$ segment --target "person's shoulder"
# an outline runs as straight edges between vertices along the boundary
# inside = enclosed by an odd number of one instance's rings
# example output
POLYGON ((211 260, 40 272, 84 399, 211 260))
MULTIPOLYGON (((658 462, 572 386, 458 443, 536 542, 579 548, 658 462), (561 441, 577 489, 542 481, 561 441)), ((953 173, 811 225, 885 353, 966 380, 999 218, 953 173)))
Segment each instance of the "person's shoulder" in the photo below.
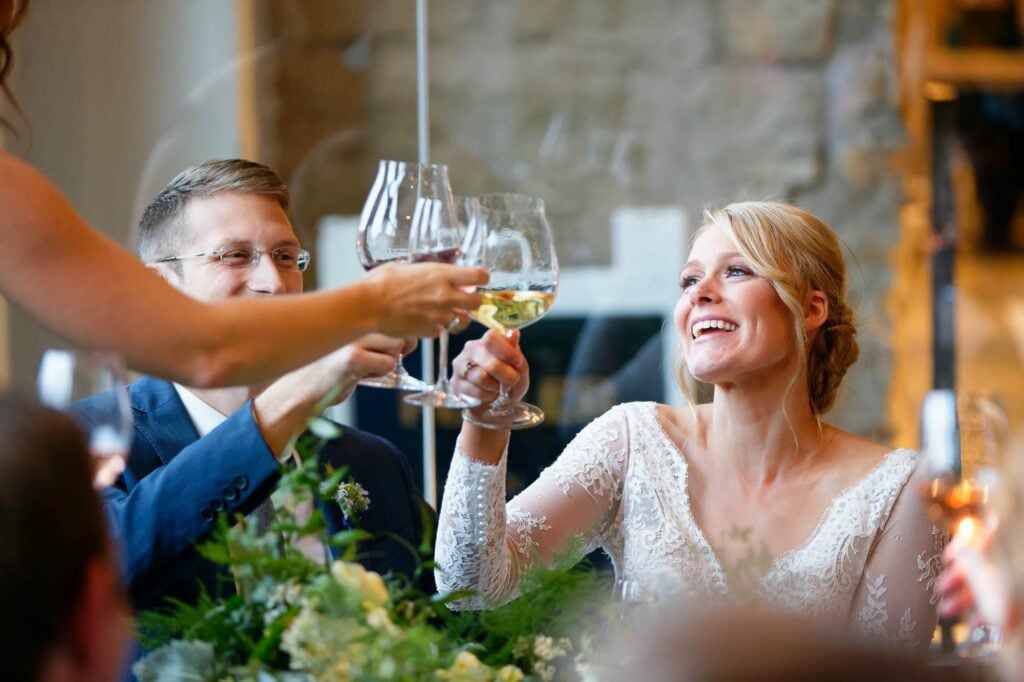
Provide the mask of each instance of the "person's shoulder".
POLYGON ((653 402, 645 401, 632 402, 618 403, 590 421, 585 430, 593 430, 615 425, 625 425, 632 421, 652 418, 659 404, 653 402))
POLYGON ((873 441, 850 433, 834 427, 830 427, 833 431, 832 442, 840 453, 847 457, 862 459, 866 461, 880 462, 888 456, 896 454, 910 456, 914 456, 914 451, 902 448, 896 448, 890 445, 873 441))
POLYGON ((832 445, 839 461, 847 463, 848 479, 857 480, 874 471, 881 475, 887 473, 898 473, 900 478, 905 479, 910 476, 917 462, 918 455, 914 450, 903 448, 895 448, 889 445, 876 442, 838 429, 834 429, 832 445))

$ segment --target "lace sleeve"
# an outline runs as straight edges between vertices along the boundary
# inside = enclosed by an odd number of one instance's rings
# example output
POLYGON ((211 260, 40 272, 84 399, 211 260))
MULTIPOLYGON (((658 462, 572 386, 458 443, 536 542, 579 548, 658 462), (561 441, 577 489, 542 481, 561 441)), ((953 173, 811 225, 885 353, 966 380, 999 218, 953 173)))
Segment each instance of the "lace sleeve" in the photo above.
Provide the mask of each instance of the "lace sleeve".
POLYGON ((451 607, 475 609, 497 606, 517 596, 522 573, 534 560, 549 565, 557 562, 577 560, 600 544, 601 537, 614 518, 621 495, 628 442, 625 414, 616 407, 581 430, 560 456, 536 481, 506 505, 505 500, 506 455, 494 466, 471 460, 457 445, 442 499, 435 556, 438 591, 472 590, 476 595, 453 603, 451 607))
POLYGON ((917 472, 909 478, 893 506, 890 516, 873 547, 855 595, 851 612, 858 630, 872 636, 877 636, 923 652, 932 638, 937 618, 935 607, 937 600, 934 590, 935 582, 942 570, 942 553, 945 537, 929 516, 926 502, 919 493, 922 480, 917 472))

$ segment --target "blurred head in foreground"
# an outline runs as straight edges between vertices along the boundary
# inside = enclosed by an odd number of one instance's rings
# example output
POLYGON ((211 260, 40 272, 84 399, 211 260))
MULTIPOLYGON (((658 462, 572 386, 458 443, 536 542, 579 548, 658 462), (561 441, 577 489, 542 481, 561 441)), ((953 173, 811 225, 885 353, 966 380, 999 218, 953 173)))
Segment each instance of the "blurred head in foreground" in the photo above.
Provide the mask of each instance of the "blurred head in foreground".
POLYGON ((4 680, 114 680, 122 673, 129 626, 127 603, 120 587, 99 501, 92 485, 92 467, 84 436, 69 416, 8 394, 0 393, 0 614, 0 659, 4 680))
POLYGON ((848 630, 791 615, 745 607, 713 610, 701 609, 654 619, 634 629, 615 647, 606 665, 598 665, 599 680, 642 679, 648 682, 674 681, 686 682, 878 682, 882 680, 927 681, 961 679, 943 669, 941 678, 919 660, 896 649, 888 649, 859 638, 848 630))

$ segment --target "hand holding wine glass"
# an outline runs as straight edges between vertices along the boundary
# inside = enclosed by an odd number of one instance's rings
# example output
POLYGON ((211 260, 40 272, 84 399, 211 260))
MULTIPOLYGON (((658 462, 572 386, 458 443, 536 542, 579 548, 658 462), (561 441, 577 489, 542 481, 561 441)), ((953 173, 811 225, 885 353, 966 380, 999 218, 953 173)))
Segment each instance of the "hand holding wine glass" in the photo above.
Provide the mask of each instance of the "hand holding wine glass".
POLYGON ((96 396, 91 418, 87 421, 79 415, 72 413, 88 438, 88 445, 94 466, 94 487, 99 488, 113 485, 123 471, 129 454, 133 431, 130 402, 123 367, 112 357, 65 350, 49 349, 43 353, 37 377, 37 388, 40 401, 49 407, 68 412, 75 401, 96 396))
MULTIPOLYGON (((539 198, 516 194, 488 194, 479 198, 479 214, 483 234, 475 253, 468 246, 463 257, 466 265, 478 264, 487 267, 491 281, 477 292, 483 296, 483 303, 469 314, 474 320, 508 337, 510 332, 532 324, 547 313, 554 301, 558 282, 558 262, 543 203, 539 198)), ((462 414, 468 422, 490 429, 521 429, 539 425, 544 419, 543 412, 536 406, 509 398, 508 385, 503 383, 497 399, 483 412, 466 411, 462 414)))

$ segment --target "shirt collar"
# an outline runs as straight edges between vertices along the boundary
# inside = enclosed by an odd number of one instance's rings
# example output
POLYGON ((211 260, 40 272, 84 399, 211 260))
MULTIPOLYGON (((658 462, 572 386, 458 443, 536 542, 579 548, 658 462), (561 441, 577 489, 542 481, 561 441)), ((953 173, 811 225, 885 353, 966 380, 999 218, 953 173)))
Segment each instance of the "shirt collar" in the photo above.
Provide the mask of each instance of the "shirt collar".
POLYGON ((223 414, 203 401, 185 386, 175 383, 173 385, 181 400, 200 437, 204 437, 226 420, 227 416, 223 414))

